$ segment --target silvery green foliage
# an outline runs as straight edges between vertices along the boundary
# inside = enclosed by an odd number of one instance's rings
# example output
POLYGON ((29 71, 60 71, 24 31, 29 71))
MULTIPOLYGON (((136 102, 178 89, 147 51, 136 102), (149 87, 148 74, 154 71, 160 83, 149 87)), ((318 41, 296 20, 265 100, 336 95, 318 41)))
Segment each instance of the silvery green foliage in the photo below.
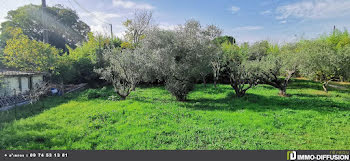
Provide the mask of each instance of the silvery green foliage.
POLYGON ((151 72, 149 72, 149 77, 153 78, 153 80, 165 81, 166 77, 169 73, 170 69, 169 65, 172 63, 172 59, 171 55, 173 50, 175 38, 175 34, 173 31, 169 31, 161 30, 158 28, 153 28, 147 32, 146 35, 145 39, 143 39, 140 46, 141 50, 145 52, 150 58, 148 62, 147 63, 151 72))
POLYGON ((247 52, 246 48, 248 48, 248 46, 243 45, 240 47, 235 44, 232 44, 228 42, 222 44, 224 75, 225 73, 229 77, 231 86, 235 90, 236 96, 241 97, 245 95, 246 91, 257 84, 258 80, 258 76, 257 72, 258 70, 257 65, 258 67, 257 63, 253 63, 253 60, 248 60, 247 57, 247 52))
POLYGON ((146 74, 147 76, 147 67, 146 63, 148 59, 146 55, 138 48, 134 49, 128 49, 113 48, 103 51, 103 59, 108 63, 105 67, 95 70, 101 77, 101 79, 104 79, 112 83, 116 93, 123 99, 127 97, 140 81, 147 79, 146 74))
POLYGON ((246 91, 253 87, 257 85, 259 81, 259 69, 257 61, 237 60, 231 60, 228 64, 227 66, 229 73, 230 82, 231 86, 235 91, 237 97, 242 97, 245 95, 246 91))
POLYGON ((349 45, 345 46, 340 49, 334 49, 331 43, 322 39, 318 40, 311 40, 302 42, 302 50, 301 51, 304 56, 301 60, 300 70, 303 75, 311 79, 319 80, 323 85, 324 92, 328 92, 327 87, 329 82, 333 80, 337 80, 338 78, 345 79, 349 79, 349 74, 350 69, 349 65, 350 55, 350 49, 349 45))
POLYGON ((220 30, 213 26, 210 26, 206 28, 202 28, 199 22, 194 20, 190 20, 184 25, 180 25, 173 31, 165 31, 155 28, 149 31, 146 35, 146 37, 143 41, 142 45, 143 51, 149 52, 152 57, 152 61, 154 65, 153 70, 158 74, 158 78, 165 80, 167 89, 179 100, 182 101, 186 100, 186 95, 193 89, 195 82, 203 76, 211 72, 210 67, 210 62, 212 58, 212 55, 215 50, 215 45, 211 42, 216 36, 220 34, 220 30))
POLYGON ((336 63, 338 70, 338 72, 340 76, 343 81, 346 80, 350 81, 350 45, 348 45, 342 48, 342 49, 338 51, 337 56, 337 63, 336 63))
POLYGON ((303 42, 303 47, 302 54, 304 55, 303 59, 299 60, 301 61, 301 73, 305 76, 311 79, 315 79, 320 81, 323 85, 323 88, 326 93, 327 91, 327 86, 330 81, 336 76, 337 76, 337 55, 335 50, 333 50, 331 46, 326 41, 320 40, 317 40, 313 41, 307 41, 303 42))
POLYGON ((224 69, 223 67, 225 63, 223 58, 223 54, 221 50, 218 47, 213 53, 210 63, 213 74, 214 80, 214 85, 216 89, 217 86, 216 85, 221 73, 224 69))
POLYGON ((279 95, 284 96, 286 96, 286 91, 289 81, 293 75, 294 75, 298 68, 300 63, 301 55, 298 49, 298 44, 287 44, 280 48, 282 49, 275 52, 277 53, 271 52, 273 53, 268 53, 268 55, 263 57, 259 62, 260 63, 259 68, 260 66, 260 83, 268 84, 274 87, 279 89, 280 91, 279 95), (280 78, 279 76, 283 76, 285 78, 280 78))
POLYGON ((222 53, 218 44, 214 43, 212 43, 214 39, 220 36, 221 36, 222 32, 223 31, 216 26, 214 25, 209 25, 204 29, 203 34, 206 39, 210 40, 210 42, 209 42, 206 50, 207 50, 209 54, 206 54, 204 59, 201 60, 208 61, 209 59, 209 63, 205 62, 207 65, 203 66, 202 71, 201 69, 200 74, 202 78, 204 84, 206 84, 206 77, 209 73, 213 73, 214 77, 215 86, 216 88, 216 82, 218 79, 220 73, 221 67, 220 69, 222 53))

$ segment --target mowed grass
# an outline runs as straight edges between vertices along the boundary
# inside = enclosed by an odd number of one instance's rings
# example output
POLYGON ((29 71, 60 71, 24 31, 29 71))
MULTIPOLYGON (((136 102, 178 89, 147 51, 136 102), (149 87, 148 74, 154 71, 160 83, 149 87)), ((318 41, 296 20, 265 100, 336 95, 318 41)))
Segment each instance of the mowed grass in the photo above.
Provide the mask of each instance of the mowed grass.
POLYGON ((294 149, 298 150, 315 149, 332 149, 343 150, 350 149, 350 84, 336 84, 346 89, 339 89, 331 88, 329 93, 323 92, 320 83, 304 80, 293 80, 287 91, 291 97, 277 97, 278 90, 266 85, 260 85, 248 91, 247 95, 242 98, 234 97, 232 88, 228 85, 219 85, 216 90, 211 84, 206 87, 202 85, 197 85, 194 91, 189 94, 187 102, 177 102, 173 96, 161 86, 137 88, 126 101, 112 101, 107 99, 109 95, 114 95, 112 88, 94 90, 103 93, 103 97, 87 100, 86 96, 89 90, 60 97, 49 97, 33 105, 24 106, 7 112, 1 112, 0 149, 55 149, 140 150, 184 150, 239 149, 247 150, 274 149, 279 150, 294 149))

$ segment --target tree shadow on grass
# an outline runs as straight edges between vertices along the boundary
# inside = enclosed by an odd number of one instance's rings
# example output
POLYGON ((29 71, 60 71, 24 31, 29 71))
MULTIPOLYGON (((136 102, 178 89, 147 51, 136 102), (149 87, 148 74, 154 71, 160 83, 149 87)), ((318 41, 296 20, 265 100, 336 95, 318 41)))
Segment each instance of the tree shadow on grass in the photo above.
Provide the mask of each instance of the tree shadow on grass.
POLYGON ((304 80, 296 79, 292 79, 288 85, 288 89, 310 89, 319 90, 323 90, 322 85, 321 83, 312 81, 310 80, 304 80))
MULTIPOLYGON (((227 93, 227 96, 223 98, 205 98, 191 97, 185 102, 179 103, 174 99, 161 98, 149 97, 132 97, 133 100, 145 103, 178 103, 178 105, 187 108, 192 108, 198 110, 213 110, 234 111, 238 110, 247 109, 256 111, 279 110, 287 109, 302 110, 311 110, 321 112, 346 111, 350 111, 349 104, 342 103, 331 100, 331 98, 326 95, 316 95, 300 93, 301 94, 293 94, 289 97, 271 96, 266 96, 248 93, 243 97, 240 98, 235 96, 230 86, 221 86, 215 89, 210 85, 206 87, 202 85, 197 85, 195 91, 199 91, 210 94, 214 95, 218 94, 227 93)), ((300 87, 296 83, 296 87, 301 88, 315 88, 315 85, 307 85, 300 87)), ((275 89, 275 88, 268 86, 260 86, 259 88, 275 89)), ((296 81, 307 82, 312 84, 316 84, 314 82, 305 80, 298 80, 296 81)))
POLYGON ((289 96, 292 97, 300 97, 315 98, 326 98, 330 96, 324 95, 317 95, 307 94, 299 93, 297 94, 293 94, 289 96))
POLYGON ((332 91, 330 92, 334 91, 340 93, 349 94, 350 96, 350 88, 346 89, 339 89, 332 87, 328 87, 328 91, 332 91))
POLYGON ((287 109, 300 110, 311 110, 321 112, 331 112, 339 110, 340 111, 350 111, 349 105, 344 103, 335 102, 329 99, 325 98, 320 99, 319 97, 312 95, 301 95, 302 98, 298 97, 294 97, 264 96, 252 94, 246 94, 246 96, 239 98, 230 93, 225 98, 217 99, 197 99, 189 100, 189 103, 184 105, 189 108, 200 110, 223 110, 234 111, 243 109, 247 109, 255 111, 279 110, 287 109))
MULTIPOLYGON (((309 80, 306 80, 294 79, 289 83, 288 88, 289 89, 312 89, 316 90, 323 91, 322 83, 313 81, 309 80)), ((330 83, 333 85, 340 86, 346 89, 341 89, 333 87, 329 85, 328 86, 327 88, 329 92, 333 91, 341 93, 349 93, 350 95, 350 85, 339 85, 334 83, 330 83)))
POLYGON ((232 89, 233 88, 228 85, 226 85, 218 84, 216 89, 213 84, 207 84, 206 86, 201 84, 202 85, 196 85, 195 87, 195 91, 201 91, 208 94, 219 94, 227 92, 227 91, 232 89))
POLYGON ((46 110, 48 110, 52 108, 68 102, 79 97, 79 94, 75 93, 70 93, 63 96, 52 96, 44 98, 41 100, 33 104, 31 104, 15 107, 7 111, 4 111, 0 112, 0 128, 2 127, 2 123, 6 123, 11 122, 15 120, 23 119, 40 114, 41 113, 46 110))

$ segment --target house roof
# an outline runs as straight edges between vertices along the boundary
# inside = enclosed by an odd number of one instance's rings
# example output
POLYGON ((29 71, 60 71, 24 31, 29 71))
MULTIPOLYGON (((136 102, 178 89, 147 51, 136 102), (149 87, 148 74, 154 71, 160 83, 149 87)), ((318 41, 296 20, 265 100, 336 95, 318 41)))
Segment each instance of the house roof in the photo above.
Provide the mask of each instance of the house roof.
POLYGON ((41 74, 43 73, 33 72, 18 71, 10 70, 0 70, 0 77, 1 75, 4 76, 28 76, 41 74))

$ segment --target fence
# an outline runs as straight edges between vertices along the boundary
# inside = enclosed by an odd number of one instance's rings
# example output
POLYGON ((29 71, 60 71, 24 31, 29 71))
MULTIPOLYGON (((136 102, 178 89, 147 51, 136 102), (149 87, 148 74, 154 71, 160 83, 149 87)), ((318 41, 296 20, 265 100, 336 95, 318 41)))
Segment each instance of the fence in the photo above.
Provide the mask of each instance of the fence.
POLYGON ((20 94, 20 95, 5 97, 0 97, 0 108, 9 106, 13 105, 20 104, 29 100, 29 95, 24 95, 20 94))

